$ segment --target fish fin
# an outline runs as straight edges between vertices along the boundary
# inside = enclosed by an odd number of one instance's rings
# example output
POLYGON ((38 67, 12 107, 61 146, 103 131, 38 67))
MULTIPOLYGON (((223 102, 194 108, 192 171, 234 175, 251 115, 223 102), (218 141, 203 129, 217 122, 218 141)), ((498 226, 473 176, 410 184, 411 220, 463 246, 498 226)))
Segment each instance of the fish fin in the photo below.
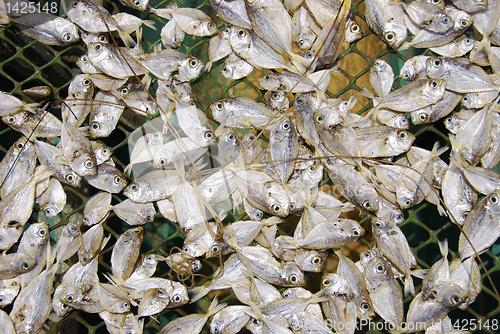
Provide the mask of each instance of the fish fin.
POLYGON ((131 36, 126 32, 120 29, 118 29, 118 33, 124 44, 127 48, 130 48, 130 46, 135 44, 135 42, 131 36))
POLYGON ((276 216, 273 216, 265 220, 264 226, 271 226, 279 224, 284 222, 284 220, 276 216))
POLYGON ((446 258, 448 255, 448 243, 447 239, 442 240, 444 241, 439 241, 438 239, 439 250, 440 248, 440 253, 442 254, 443 258, 446 258))
POLYGON ((405 277, 404 286, 404 296, 406 297, 411 294, 413 296, 415 296, 415 290, 413 280, 410 274, 405 277))
POLYGON ((28 111, 32 113, 36 113, 39 104, 37 103, 27 103, 29 104, 25 104, 22 108, 24 109, 22 110, 28 111))
POLYGON ((112 275, 114 274, 108 273, 109 274, 104 273, 103 274, 108 281, 113 285, 116 286, 120 286, 124 284, 126 282, 120 277, 112 275))
POLYGON ((331 298, 326 294, 324 289, 322 289, 316 293, 308 299, 308 304, 312 304, 329 301, 331 298))
POLYGON ((285 249, 296 249, 300 248, 300 246, 296 239, 293 238, 293 237, 290 237, 286 238, 281 238, 281 247, 285 249))
POLYGON ((410 272, 411 275, 421 279, 423 279, 428 271, 428 269, 417 269, 410 272))
POLYGON ((412 47, 411 43, 405 42, 399 47, 398 51, 409 49, 411 47, 412 47))
POLYGON ((218 312, 227 306, 227 303, 218 304, 218 295, 216 295, 213 300, 208 309, 206 316, 209 316, 214 314, 218 312))
POLYGON ((150 28, 154 30, 158 30, 157 29, 155 25, 155 22, 157 21, 149 20, 145 20, 144 19, 143 24, 150 28))
POLYGON ((131 163, 127 165, 124 169, 124 174, 129 175, 131 175, 131 173, 133 165, 131 163))
POLYGON ((83 127, 79 127, 78 129, 82 134, 83 136, 87 137, 91 136, 90 135, 89 127, 87 126, 81 126, 83 127))

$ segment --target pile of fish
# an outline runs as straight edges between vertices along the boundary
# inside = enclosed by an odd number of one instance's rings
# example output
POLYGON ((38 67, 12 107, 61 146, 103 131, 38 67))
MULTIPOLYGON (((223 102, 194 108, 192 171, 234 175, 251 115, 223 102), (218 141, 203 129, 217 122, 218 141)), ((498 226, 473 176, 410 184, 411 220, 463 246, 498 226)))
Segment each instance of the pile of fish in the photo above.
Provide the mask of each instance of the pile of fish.
POLYGON ((0 251, 0 306, 13 304, 9 315, 0 310, 0 324, 5 333, 39 333, 49 316, 54 322, 77 310, 99 314, 110 333, 142 333, 145 317, 198 300, 215 290, 232 289, 241 305, 220 304, 216 295, 206 313, 183 316, 168 323, 160 333, 200 332, 211 315, 210 333, 236 333, 246 326, 252 333, 354 333, 357 319, 372 319, 377 313, 395 333, 457 333, 446 314, 455 308, 466 309, 481 291, 481 273, 474 256, 488 250, 500 236, 500 176, 490 169, 500 161, 499 71, 500 1, 421 1, 365 0, 365 18, 371 29, 392 48, 429 48, 443 57, 415 56, 405 63, 398 77, 411 81, 395 91, 393 68, 381 58, 374 61, 368 77, 374 92, 362 91, 374 104, 365 117, 352 112, 357 99, 330 98, 327 92, 343 42, 351 43, 364 36, 351 10, 351 1, 297 0, 209 0, 223 22, 218 26, 203 11, 167 3, 166 8, 152 8, 147 1, 122 0, 122 4, 168 20, 161 30, 161 42, 148 54, 141 48, 142 25, 155 29, 154 22, 125 13, 112 14, 93 1, 72 1, 65 19, 50 14, 12 15, 0 1, 2 23, 10 22, 26 34, 48 45, 66 45, 82 39, 89 51, 76 62, 83 72, 73 78, 61 108, 62 120, 36 103, 26 103, 7 93, 0 92, 1 120, 22 135, 0 162, 0 251), (400 227, 406 210, 426 201, 461 229, 457 257, 449 264, 447 240, 439 241, 442 258, 427 270, 420 268, 400 227), (275 70, 257 80, 267 98, 266 105, 244 96, 222 98, 210 104, 208 116, 199 107, 189 82, 222 63, 221 74, 230 79, 243 79, 256 68, 275 70), (122 171, 114 163, 111 149, 96 139, 112 135, 126 107, 143 116, 159 117, 161 127, 138 138, 130 154, 130 164, 122 171), (156 212, 177 225, 185 237, 182 249, 167 256, 140 253, 145 224, 159 218, 156 212), (100 190, 86 202, 82 214, 71 214, 52 246, 46 218, 66 216, 66 189, 87 185, 100 190), (415 126, 444 120, 452 147, 424 149, 414 145, 415 135, 408 131, 411 121, 415 126), (112 237, 105 235, 103 226, 111 211, 131 227, 115 242, 105 283, 98 275, 98 256, 112 237), (372 213, 371 229, 377 245, 361 254, 357 263, 341 254, 340 248, 353 244, 366 233, 352 213, 355 209, 362 216, 372 213), (179 50, 185 35, 210 36, 208 64, 179 50), (201 269, 201 258, 217 257, 221 264, 211 279, 188 290, 181 282, 201 269), (320 290, 314 294, 305 288, 306 272, 323 272, 328 255, 338 258, 337 273, 324 273, 320 290), (289 215, 301 216, 291 236, 278 233, 278 228, 289 215), (171 279, 153 277, 159 261, 165 261, 177 275, 171 279), (339 197, 319 189, 328 176, 339 197), (482 40, 477 42, 463 33, 471 24, 482 40), (245 212, 244 219, 232 222, 226 215, 228 206, 232 214, 245 212), (207 168, 207 153, 210 149, 218 168, 207 168), (112 194, 124 194, 128 199, 112 206, 112 194), (405 317, 403 296, 414 295, 405 317), (412 276, 424 279, 417 295, 412 276), (139 175, 135 166, 147 163, 151 168, 139 175), (58 272, 68 260, 75 262, 62 275, 58 272), (35 209, 39 219, 25 227, 35 209), (439 156, 450 152, 449 165, 439 156), (494 74, 488 74, 482 67, 490 66, 494 74), (125 174, 135 176, 129 184, 125 174), (414 38, 405 43, 409 31, 414 38), (281 293, 277 287, 290 287, 281 293))

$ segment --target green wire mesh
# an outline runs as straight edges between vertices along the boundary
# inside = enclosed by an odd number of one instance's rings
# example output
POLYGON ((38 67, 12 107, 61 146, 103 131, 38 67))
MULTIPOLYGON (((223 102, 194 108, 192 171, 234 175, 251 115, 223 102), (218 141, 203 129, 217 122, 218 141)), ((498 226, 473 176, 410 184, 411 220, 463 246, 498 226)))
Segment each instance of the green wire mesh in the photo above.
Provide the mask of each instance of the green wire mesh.
MULTIPOLYGON (((52 101, 51 112, 60 118, 60 101, 67 96, 67 88, 73 77, 80 72, 74 61, 87 51, 82 43, 76 43, 67 47, 53 47, 44 45, 24 35, 11 24, 0 28, 0 90, 9 92, 26 100, 34 102, 31 98, 22 93, 23 89, 41 85, 49 86, 54 92, 45 102, 52 101)), ((364 22, 363 0, 353 3, 352 11, 364 31, 363 38, 351 44, 339 58, 340 70, 333 77, 328 93, 332 97, 355 95, 359 101, 355 110, 361 113, 372 107, 371 103, 358 92, 364 87, 369 88, 367 75, 375 59, 383 58, 391 64, 396 74, 407 59, 413 56, 414 49, 398 52, 383 45, 364 22), (351 63, 352 57, 357 59, 354 67, 344 66, 351 63), (379 49, 371 48, 378 43, 379 49), (359 63, 366 63, 363 68, 359 63)), ((448 238, 451 256, 455 259, 458 246, 459 228, 451 223, 449 218, 439 216, 435 206, 425 203, 405 211, 406 220, 400 225, 421 268, 430 268, 440 257, 437 241, 448 238)), ((214 63, 212 69, 191 82, 200 108, 205 111, 214 100, 230 96, 247 96, 263 103, 265 91, 256 87, 256 79, 267 72, 255 69, 247 78, 235 81, 226 79, 219 74, 224 59, 214 63)), ((499 325, 500 303, 482 267, 482 290, 475 302, 464 311, 456 309, 449 314, 453 324, 471 332, 495 333, 499 330, 493 324, 499 325)), ((122 171, 129 161, 129 142, 135 142, 151 119, 136 115, 129 110, 125 112, 116 129, 110 136, 101 140, 112 149, 114 161, 122 171)), ((155 253, 168 256, 172 247, 182 245, 183 236, 176 225, 158 214, 153 222, 145 224, 145 235, 140 254, 155 253)), ((90 314, 75 310, 62 320, 48 319, 45 326, 46 333, 106 333, 105 323, 95 314, 90 314)), ((80 219, 85 203, 98 191, 83 182, 78 188, 63 186, 68 196, 67 206, 63 213, 49 220, 53 245, 61 226, 74 219, 80 219)), ((207 311, 210 299, 206 297, 199 302, 187 305, 175 310, 166 310, 152 318, 145 318, 144 333, 156 333, 171 320, 179 316, 207 311)), ((450 146, 446 131, 441 121, 431 125, 411 126, 410 130, 417 138, 414 145, 428 149, 438 140, 442 146, 450 146)), ((111 271, 109 264, 113 246, 120 234, 131 227, 112 214, 104 224, 105 230, 113 236, 106 247, 99 255, 99 273, 111 271)), ((145 27, 143 45, 146 52, 151 52, 155 44, 160 43, 159 32, 165 20, 151 14, 139 12, 107 1, 103 5, 111 12, 126 11, 142 18, 156 20, 157 32, 145 27)), ((497 242, 480 257, 493 282, 500 287, 500 242, 497 242)), ((210 37, 192 37, 188 35, 179 50, 193 55, 207 63, 208 59, 208 44, 210 37)), ((347 248, 350 257, 355 261, 359 259, 359 253, 373 246, 375 242, 371 234, 370 214, 359 221, 368 233, 363 238, 347 248)), ((1 122, 0 127, 0 149, 4 154, 20 135, 1 122)), ((177 1, 180 6, 200 8, 210 15, 221 28, 227 25, 217 17, 207 1, 177 1)), ((318 291, 321 274, 306 273, 307 288, 313 292, 318 291)), ((209 276, 219 267, 219 259, 203 260, 202 274, 209 276)), ((288 217, 289 224, 280 225, 280 234, 291 234, 298 217, 288 217)), ((226 290, 219 292, 221 301, 238 304, 235 295, 226 290)), ((155 276, 168 277, 169 268, 163 263, 159 263, 155 276)), ((236 221, 242 219, 244 215, 228 211, 228 221, 236 221)), ((335 260, 331 255, 324 272, 334 272, 335 260)), ((357 333, 382 333, 386 331, 363 327, 357 333)), ((323 181, 321 190, 330 191, 331 181, 323 181)), ((163 7, 168 1, 150 1, 154 7, 163 7)), ((113 203, 121 202, 126 198, 122 195, 113 195, 113 203)), ((31 220, 47 219, 35 210, 31 220)), ((204 283, 206 278, 196 277, 194 282, 186 282, 198 285, 204 283)), ((402 84, 397 75, 393 88, 399 88, 402 84)), ((408 297, 405 301, 405 314, 412 299, 408 297)), ((415 279, 416 289, 419 292, 421 280, 415 279)), ((430 50, 416 50, 431 55, 430 50)), ((374 323, 383 321, 377 316, 374 323)), ((10 313, 11 305, 4 309, 10 313)), ((206 325, 204 332, 209 332, 206 325)))

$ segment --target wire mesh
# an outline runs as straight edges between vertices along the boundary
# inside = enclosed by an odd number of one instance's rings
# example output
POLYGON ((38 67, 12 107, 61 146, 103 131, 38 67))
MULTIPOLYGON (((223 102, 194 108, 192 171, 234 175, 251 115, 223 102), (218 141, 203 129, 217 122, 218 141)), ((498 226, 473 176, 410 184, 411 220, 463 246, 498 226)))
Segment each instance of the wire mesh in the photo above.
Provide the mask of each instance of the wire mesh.
MULTIPOLYGON (((57 102, 66 97, 68 86, 74 76, 80 72, 74 61, 86 51, 84 45, 78 43, 65 47, 53 47, 44 45, 24 35, 11 24, 0 28, 0 90, 9 92, 28 101, 33 100, 20 91, 34 86, 46 85, 52 88, 53 94, 45 101, 56 101, 52 112, 59 117, 57 102)), ((363 87, 369 88, 368 73, 373 62, 379 58, 387 60, 397 74, 403 62, 413 55, 414 49, 398 52, 386 47, 365 24, 363 0, 353 3, 352 11, 365 33, 362 38, 346 48, 337 61, 340 66, 339 72, 333 76, 328 92, 331 97, 354 95, 359 101, 355 110, 360 114, 371 107, 371 102, 359 93, 363 87)), ((429 269, 440 257, 437 240, 448 239, 451 257, 455 258, 458 247, 459 228, 451 223, 449 219, 439 216, 435 207, 428 204, 422 204, 405 211, 406 220, 400 226, 406 236, 420 267, 429 269)), ((191 82, 201 110, 206 111, 211 103, 218 99, 226 97, 245 96, 264 102, 265 91, 258 88, 255 80, 267 71, 256 70, 246 78, 234 81, 226 79, 219 74, 223 60, 215 62, 211 70, 191 82)), ((482 267, 482 290, 475 302, 464 311, 454 309, 449 315, 455 325, 462 326, 471 332, 496 333, 493 328, 488 329, 478 323, 499 319, 500 301, 495 295, 482 267)), ((126 112, 115 130, 110 136, 101 140, 113 150, 113 159, 122 171, 129 162, 129 144, 141 136, 143 126, 152 120, 126 112)), ((155 253, 168 256, 171 248, 182 245, 183 237, 176 224, 158 214, 154 221, 145 225, 145 235, 141 253, 155 253)), ((47 333, 106 333, 104 322, 95 314, 84 313, 76 310, 62 320, 47 320, 45 327, 47 333)), ((78 219, 87 201, 97 192, 83 182, 78 188, 63 186, 68 196, 67 206, 63 213, 50 220, 52 243, 60 227, 72 219, 78 219)), ((206 297, 200 301, 175 310, 166 310, 152 318, 145 319, 144 333, 156 333, 171 320, 179 316, 206 311, 210 299, 206 297)), ((442 122, 431 125, 413 126, 408 130, 416 135, 415 145, 428 149, 438 140, 442 146, 451 146, 442 122)), ((99 256, 99 272, 110 272, 110 258, 115 240, 130 227, 112 213, 104 225, 106 231, 113 237, 99 256)), ((144 31, 144 43, 146 52, 151 52, 155 44, 161 43, 159 31, 165 20, 150 14, 135 11, 115 3, 105 2, 105 6, 110 12, 125 11, 141 17, 156 20, 158 31, 144 31)), ((179 50, 191 54, 204 61, 208 61, 208 44, 210 37, 193 37, 187 36, 179 50)), ((500 242, 497 241, 481 258, 494 283, 500 282, 500 242)), ((368 233, 346 250, 355 262, 359 257, 359 253, 375 244, 370 231, 370 215, 358 219, 368 233)), ((0 150, 5 153, 20 135, 2 123, 0 127, 0 150)), ((178 1, 179 6, 200 8, 210 15, 220 28, 227 25, 215 16, 207 1, 186 1, 178 1)), ((306 273, 307 288, 314 292, 319 290, 320 274, 306 273)), ((203 260, 203 274, 210 275, 218 268, 217 260, 203 260)), ((291 234, 298 217, 290 217, 290 224, 279 227, 282 234, 291 234)), ((167 277, 169 267, 160 263, 154 276, 167 277)), ((224 290, 221 299, 234 304, 236 297, 230 291, 224 290)), ((244 215, 229 211, 228 221, 239 221, 244 215)), ((335 261, 331 255, 324 272, 334 272, 335 261)), ((113 195, 113 201, 117 203, 125 199, 124 195, 113 195)), ((322 184, 322 189, 331 192, 331 181, 322 184)), ((48 219, 37 215, 36 209, 32 217, 33 221, 48 219)), ((357 332, 378 333, 384 332, 375 328, 357 332)), ((164 6, 167 1, 149 3, 156 7, 164 6)), ((396 77, 394 89, 404 84, 396 77)), ((195 285, 201 284, 206 280, 197 276, 195 285)), ((405 311, 411 301, 410 297, 405 299, 405 311)), ((420 289, 420 281, 416 280, 416 291, 420 289)), ((433 54, 428 50, 419 50, 426 54, 433 54)))

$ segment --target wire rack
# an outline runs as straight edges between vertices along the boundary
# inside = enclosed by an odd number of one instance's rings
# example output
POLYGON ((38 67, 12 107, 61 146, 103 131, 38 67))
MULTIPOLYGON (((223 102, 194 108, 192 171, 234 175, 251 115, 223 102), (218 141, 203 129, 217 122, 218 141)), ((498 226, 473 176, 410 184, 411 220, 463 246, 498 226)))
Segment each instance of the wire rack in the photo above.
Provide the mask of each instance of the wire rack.
MULTIPOLYGON (((0 90, 9 92, 28 101, 33 100, 20 91, 34 86, 45 85, 52 88, 53 93, 45 102, 51 101, 53 106, 51 112, 60 117, 58 103, 67 96, 67 89, 73 77, 80 72, 74 61, 86 51, 84 44, 76 43, 66 47, 54 47, 43 45, 19 32, 15 27, 8 25, 0 28, 0 90)), ((398 52, 386 47, 371 31, 364 20, 364 5, 362 0, 354 3, 351 10, 364 32, 363 37, 346 48, 339 58, 340 70, 333 77, 327 93, 332 97, 347 97, 353 94, 358 100, 356 112, 361 113, 371 107, 371 102, 358 92, 364 87, 371 89, 368 80, 368 72, 375 59, 382 58, 389 62, 397 75, 405 60, 413 56, 414 49, 398 52)), ((440 258, 437 241, 448 238, 451 256, 456 257, 460 230, 447 219, 439 216, 435 207, 428 204, 422 204, 405 211, 406 220, 400 226, 406 236, 420 267, 428 268, 440 258)), ((264 71, 256 70, 246 78, 234 81, 226 79, 219 74, 223 59, 214 64, 211 70, 191 82, 200 108, 206 112, 211 102, 224 97, 247 96, 263 103, 265 91, 258 88, 256 80, 264 71)), ((455 325, 464 326, 471 332, 495 333, 495 330, 479 326, 479 321, 499 319, 500 301, 495 295, 482 267, 483 288, 476 301, 464 311, 454 310, 449 315, 455 325)), ((122 169, 129 163, 129 144, 141 137, 144 127, 153 120, 125 112, 115 131, 101 141, 112 149, 114 162, 122 169)), ((168 256, 172 247, 182 245, 183 236, 176 225, 158 214, 154 221, 145 225, 145 235, 141 253, 155 253, 168 256)), ((106 333, 105 323, 95 314, 89 314, 75 310, 62 320, 48 319, 44 327, 47 333, 106 333)), ((78 188, 64 186, 68 199, 64 212, 50 220, 52 243, 61 227, 73 219, 80 219, 85 203, 98 191, 83 182, 78 188)), ((206 297, 197 303, 189 304, 174 310, 166 310, 152 318, 145 319, 144 333, 156 333, 172 319, 188 314, 207 311, 210 299, 206 297)), ((430 149, 436 140, 443 146, 449 146, 448 134, 441 121, 431 125, 413 126, 409 130, 417 136, 414 145, 430 149)), ((113 236, 106 247, 99 255, 99 272, 110 272, 110 258, 115 240, 130 227, 112 213, 104 224, 105 230, 113 236)), ((160 43, 159 32, 165 21, 153 15, 139 12, 124 7, 115 2, 104 2, 105 7, 111 12, 125 11, 141 17, 156 20, 158 31, 147 29, 144 33, 145 52, 151 52, 155 44, 160 43)), ((357 218, 368 233, 344 252, 354 261, 359 260, 359 253, 373 246, 375 242, 371 234, 370 215, 361 218, 358 214, 357 218)), ((206 62, 208 58, 208 44, 210 37, 199 38, 187 36, 179 50, 193 55, 206 62)), ((494 283, 500 282, 500 242, 496 242, 481 258, 494 283)), ((0 149, 3 155, 20 135, 2 123, 0 127, 0 149)), ((179 6, 200 8, 210 15, 220 27, 227 25, 217 17, 207 1, 186 1, 178 1, 179 6)), ((307 288, 314 292, 319 290, 321 274, 306 273, 307 288)), ((202 260, 203 266, 202 273, 208 276, 219 266, 219 260, 202 260)), ((281 234, 291 234, 298 217, 289 217, 290 224, 280 226, 281 234)), ((238 303, 234 295, 228 289, 219 293, 222 300, 231 304, 238 303)), ((154 276, 167 277, 169 269, 165 264, 160 263, 154 276)), ((323 272, 333 272, 336 263, 332 254, 323 272)), ((244 215, 236 215, 229 211, 227 221, 236 221, 242 219, 244 215)), ((126 199, 122 195, 113 195, 113 205, 126 199)), ((152 6, 162 7, 169 1, 151 1, 152 6)), ((46 219, 34 211, 31 221, 46 219)), ((384 332, 373 328, 357 332, 376 333, 384 332)), ((197 276, 193 284, 199 285, 207 280, 197 276)), ((397 88, 404 84, 397 76, 393 88, 397 88)), ((323 181, 322 190, 328 190, 331 181, 323 181)), ((411 301, 410 297, 405 300, 405 313, 411 301)), ((430 50, 417 50, 422 53, 431 55, 430 50)), ((418 293, 420 280, 415 280, 418 293)), ((11 305, 4 309, 10 313, 11 305)), ((206 326, 204 332, 209 333, 206 326)))

